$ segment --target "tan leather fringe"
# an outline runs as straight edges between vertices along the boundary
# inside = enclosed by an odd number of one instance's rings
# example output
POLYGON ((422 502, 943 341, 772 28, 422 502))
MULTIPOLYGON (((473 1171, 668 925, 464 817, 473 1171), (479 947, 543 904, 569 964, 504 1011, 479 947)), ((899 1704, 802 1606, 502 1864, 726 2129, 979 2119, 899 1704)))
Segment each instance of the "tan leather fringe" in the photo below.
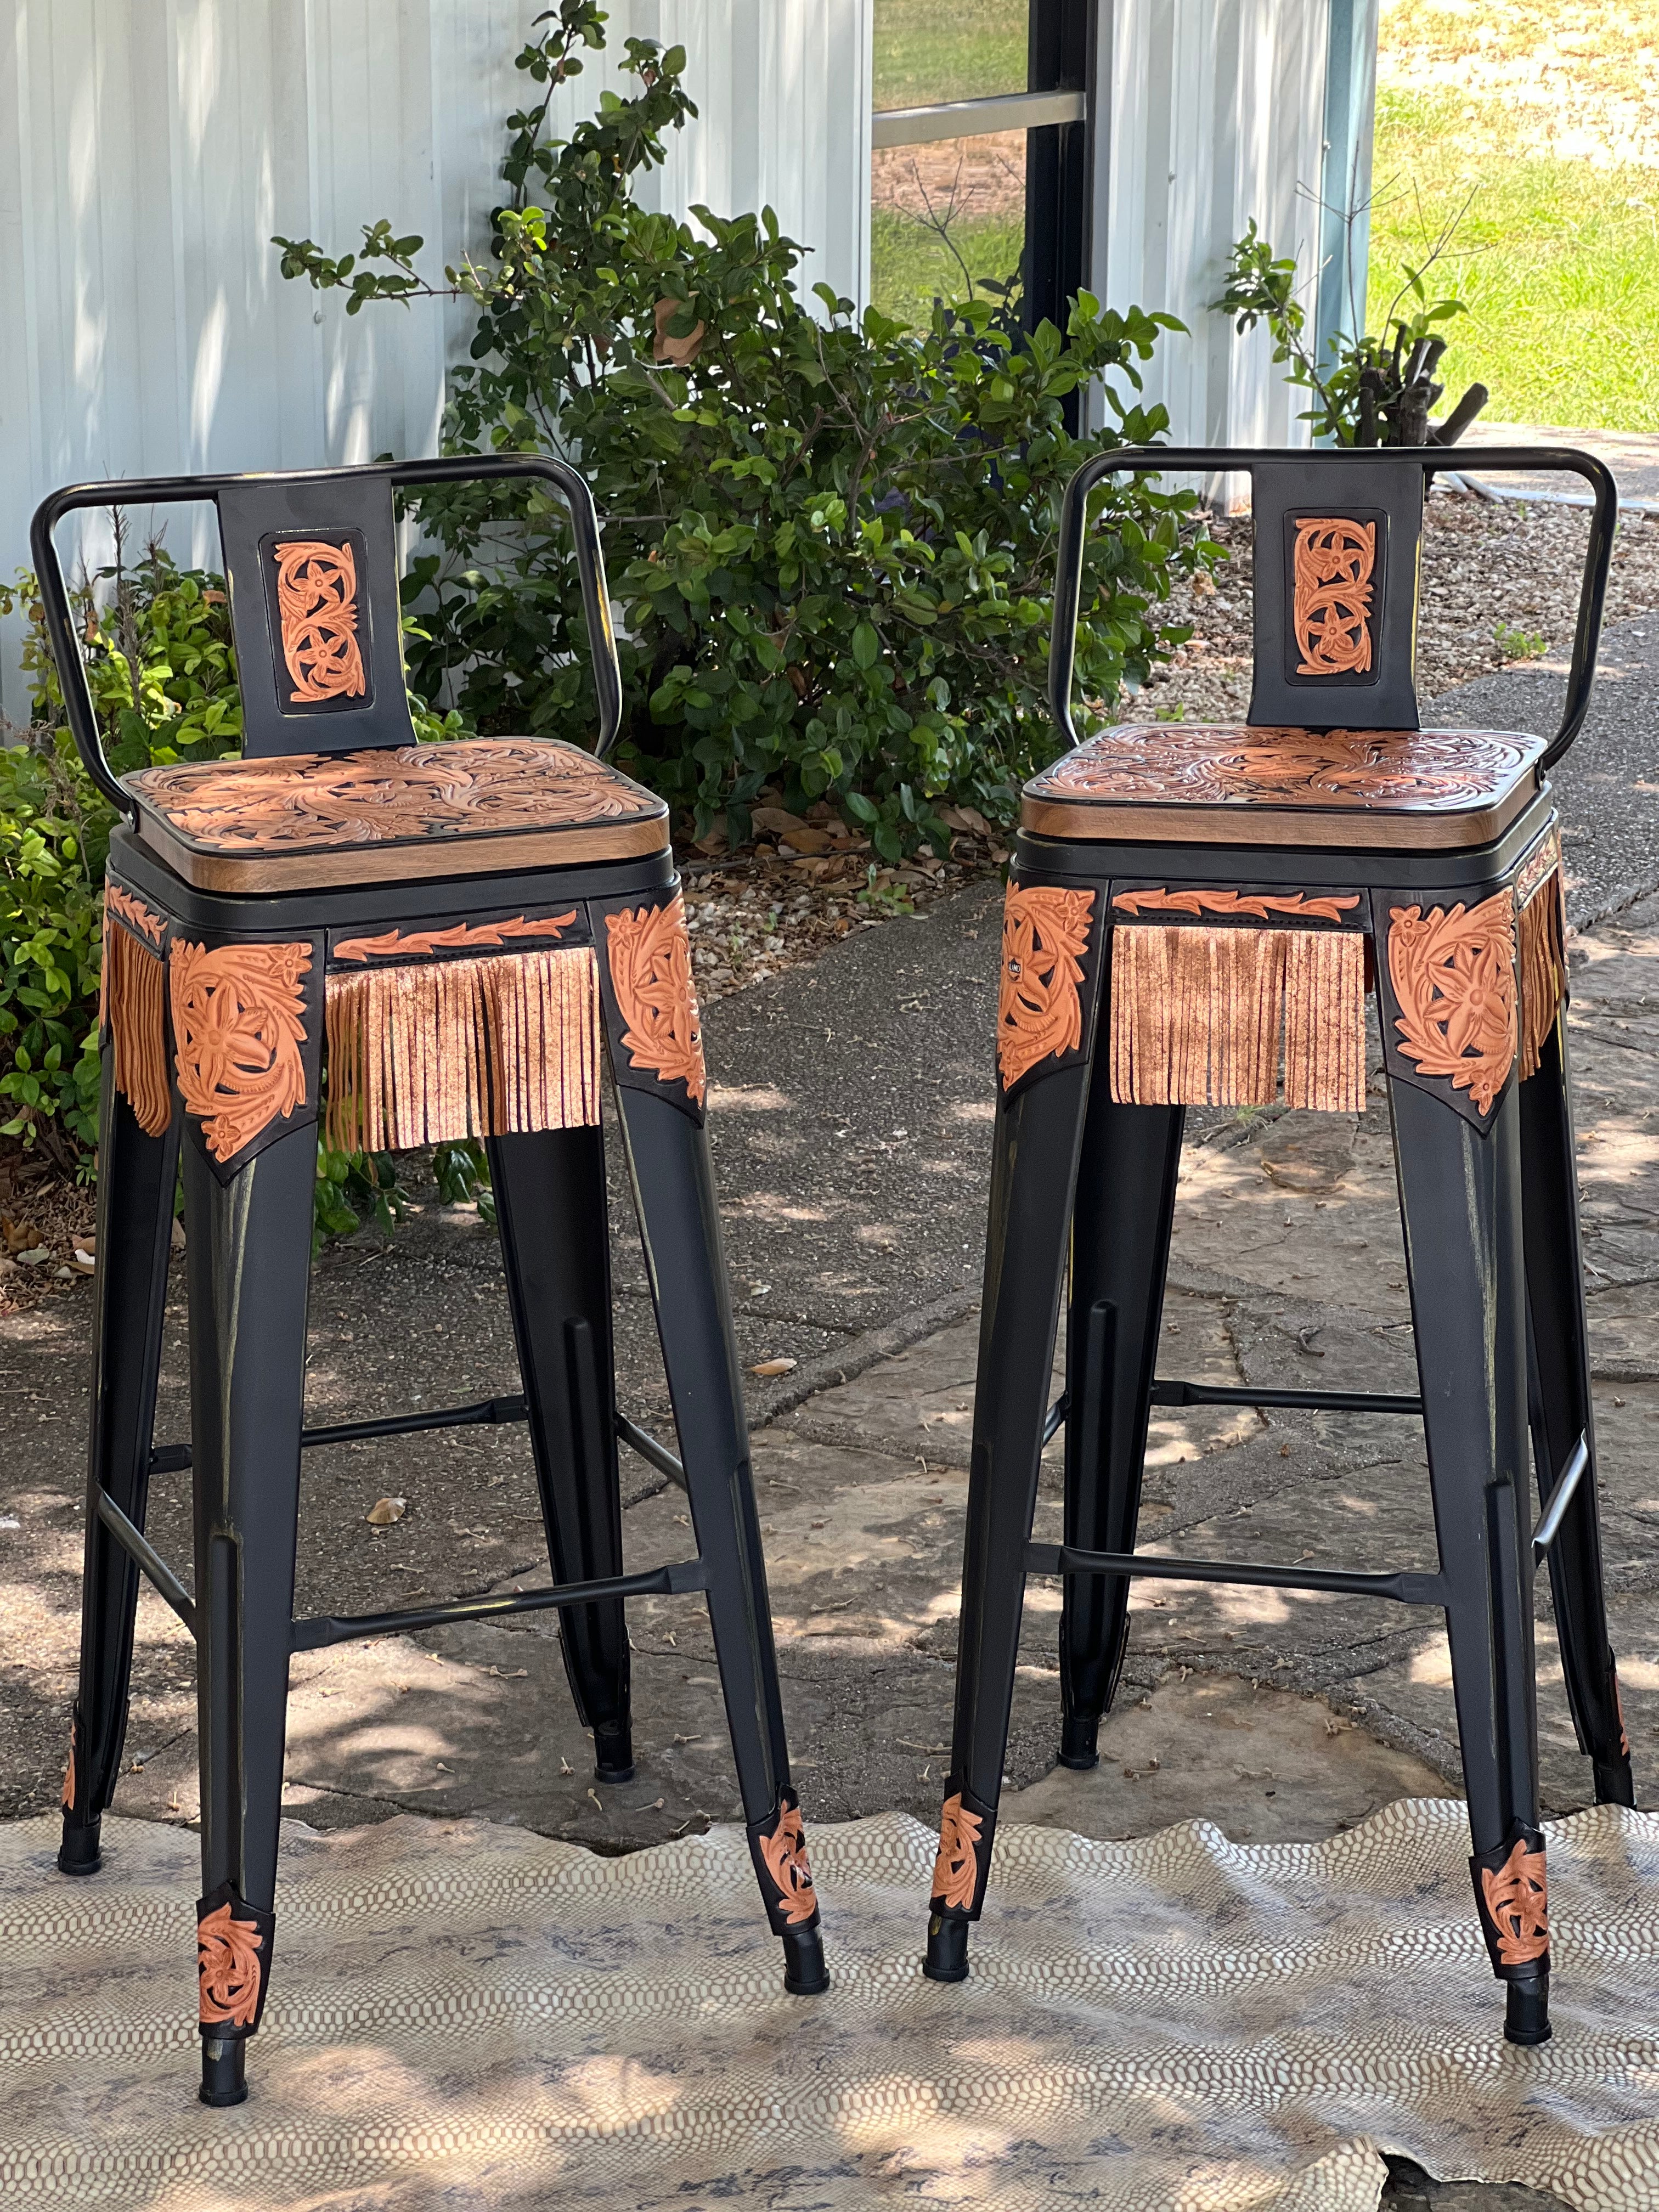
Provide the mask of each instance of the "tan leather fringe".
POLYGON ((326 983, 325 1034, 328 1057, 326 1141, 335 1150, 398 1151, 439 1141, 594 1124, 599 1121, 599 1015, 596 962, 591 946, 573 946, 486 958, 329 974, 326 983))
POLYGON ((103 991, 113 1048, 113 1078, 116 1089, 128 1100, 141 1129, 153 1138, 165 1134, 173 1115, 165 1021, 167 970, 160 957, 111 919, 106 924, 103 991))
POLYGON ((1561 877, 1559 869, 1553 870, 1519 913, 1517 931, 1520 973, 1521 1020, 1520 1079, 1525 1080, 1538 1071, 1541 1053, 1554 1025, 1565 985, 1561 877))
POLYGON ((1363 1111, 1364 1079, 1364 939, 1360 933, 1121 926, 1112 933, 1110 1079, 1112 1097, 1122 1103, 1238 1105, 1272 1103, 1279 1092, 1282 1037, 1286 1102, 1319 1110, 1363 1111))

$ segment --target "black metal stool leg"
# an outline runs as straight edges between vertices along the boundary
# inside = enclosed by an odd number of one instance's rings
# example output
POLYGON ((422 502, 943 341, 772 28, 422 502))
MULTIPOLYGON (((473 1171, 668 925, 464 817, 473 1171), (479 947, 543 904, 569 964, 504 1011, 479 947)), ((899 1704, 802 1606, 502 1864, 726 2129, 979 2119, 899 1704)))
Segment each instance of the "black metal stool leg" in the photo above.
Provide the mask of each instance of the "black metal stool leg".
POLYGON ((66 1875, 91 1875, 100 1865, 100 1822, 114 1794, 125 1732, 139 1570, 99 1519, 98 1501, 102 1492, 141 1531, 144 1527, 179 1146, 177 1119, 160 1138, 147 1135, 112 1081, 112 1046, 106 1040, 101 1095, 93 1370, 79 1689, 64 1783, 63 1836, 57 1863, 66 1875))
POLYGON ((968 1923, 980 1915, 988 1870, 1006 1752, 1048 1393, 1089 1079, 1086 1063, 1037 1079, 998 1106, 969 1494, 951 1766, 935 1869, 925 1972, 933 1980, 957 1981, 966 1976, 968 1923))
POLYGON ((1583 1442, 1589 1457, 1547 1555, 1559 1641, 1571 1712, 1581 1748, 1593 1759, 1596 1802, 1635 1806, 1630 1753, 1620 1709, 1615 1661, 1608 1640, 1598 1515, 1594 1428, 1576 1190, 1575 1147, 1562 1023, 1558 1019, 1534 1075, 1520 1085, 1521 1172, 1530 1335, 1534 1455, 1540 1495, 1545 1504, 1583 1442))
MULTIPOLYGON (((586 1581, 622 1574, 623 1543, 614 1407, 609 1236, 602 1131, 596 1127, 498 1137, 489 1146, 510 1301, 552 1569, 556 1582, 586 1581)), ((629 1652, 623 1600, 610 1600, 561 1610, 559 1632, 579 1717, 594 1732, 597 1778, 616 1784, 632 1777, 629 1652)))
POLYGON ((785 1946, 786 1987, 795 1994, 814 1994, 828 1986, 815 1895, 806 1868, 798 1800, 791 1779, 764 1567, 717 1208, 705 1134, 698 1122, 665 1096, 623 1085, 617 1086, 655 1310, 698 1546, 707 1575, 707 1597, 738 1778, 757 1873, 772 1925, 785 1946))
POLYGON ((306 1123, 283 1134, 222 1183, 193 1142, 184 1147, 191 1324, 203 1885, 198 1929, 204 2102, 224 2106, 245 2097, 245 2041, 258 2027, 270 1977, 294 1588, 316 1128, 306 1123))
POLYGON ((1549 1959, 1543 1838, 1540 1828, 1529 1488, 1526 1479, 1525 1328, 1522 1272, 1520 1107, 1514 1085, 1492 1109, 1491 1127, 1479 1130, 1454 1108, 1417 1087, 1397 1080, 1390 1089, 1420 1382, 1474 1854, 1470 1862, 1478 1910, 1495 1972, 1507 1985, 1506 2037, 1520 2044, 1547 2039, 1549 1959))
MULTIPOLYGON (((1184 1123, 1182 1108, 1118 1104, 1103 1081, 1091 1094, 1074 1206, 1066 1363, 1065 1542, 1080 1548, 1124 1553, 1134 1550, 1153 1378, 1184 1123)), ((1121 1576, 1071 1575, 1066 1577, 1060 1639, 1062 1705, 1061 1764, 1083 1770, 1096 1765, 1098 1721, 1112 1702, 1127 1640, 1129 1583, 1121 1576)))

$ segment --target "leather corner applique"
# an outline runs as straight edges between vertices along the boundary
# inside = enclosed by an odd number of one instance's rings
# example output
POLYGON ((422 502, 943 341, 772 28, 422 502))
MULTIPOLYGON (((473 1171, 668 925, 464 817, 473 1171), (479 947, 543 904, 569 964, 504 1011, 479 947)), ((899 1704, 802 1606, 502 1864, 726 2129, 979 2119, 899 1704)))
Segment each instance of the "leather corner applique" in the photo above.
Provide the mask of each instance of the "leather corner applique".
POLYGON ((562 915, 532 920, 520 917, 491 923, 456 925, 446 929, 404 933, 395 927, 378 936, 337 940, 331 951, 336 962, 408 958, 450 950, 470 951, 500 948, 526 939, 556 939, 577 920, 574 908, 562 915))
POLYGON ((1389 975, 1400 1011, 1393 1026, 1399 1034, 1398 1052, 1414 1063, 1419 1075, 1447 1079, 1455 1090, 1466 1091, 1481 1116, 1488 1114, 1515 1064, 1519 1043, 1516 960, 1516 927, 1512 894, 1506 889, 1474 907, 1392 907, 1388 939, 1389 975))
POLYGON ((766 1874, 779 1893, 778 1911, 786 1923, 793 1927, 811 1922, 817 1911, 817 1903, 806 1855, 802 1816, 792 1792, 782 1793, 777 1821, 771 1833, 760 1835, 756 1842, 766 1874))
POLYGON ((701 1109, 705 1100, 707 1076, 684 900, 678 891, 668 902, 606 914, 607 964, 619 1014, 625 1027, 621 1043, 633 1066, 655 1074, 661 1082, 684 1082, 693 1103, 701 1109))
POLYGON ((160 948, 163 941, 167 925, 165 917, 148 906, 142 899, 114 883, 106 883, 105 896, 106 908, 156 948, 160 948))
POLYGON ((358 637, 357 579, 354 549, 349 540, 337 545, 315 540, 291 540, 273 548, 282 650, 293 687, 289 703, 299 707, 365 696, 367 686, 358 637))
POLYGON ((1360 894, 1312 895, 1300 891, 1291 894, 1243 893, 1230 889, 1194 887, 1172 891, 1165 888, 1128 890, 1113 896, 1113 907, 1137 917, 1144 912, 1174 912, 1195 916, 1206 912, 1221 915, 1267 919, 1271 916, 1339 921, 1360 904, 1360 894))
POLYGON ((1042 884, 1024 885, 1010 880, 1005 902, 998 1014, 998 1063, 1005 1092, 1045 1058, 1058 1058, 1082 1045, 1083 1024, 1080 990, 1096 893, 1042 884))
POLYGON ((1546 1850, 1541 1840, 1523 1835, 1516 1840, 1500 1867, 1478 1866, 1480 1899, 1491 1929, 1490 1940, 1499 1967, 1521 1967, 1547 1956, 1549 1948, 1546 1850))
POLYGON ((270 1123, 307 1103, 303 1048, 307 1028, 304 979, 313 965, 310 943, 238 944, 213 949, 176 938, 170 954, 171 1001, 178 1084, 186 1110, 201 1122, 207 1149, 222 1163, 241 1151, 270 1123))
POLYGON ((947 1910, 970 1911, 978 1886, 977 1847, 981 1839, 983 1816, 964 1808, 960 1790, 947 1798, 942 1808, 939 1844, 933 1875, 932 1901, 947 1910))
POLYGON ((270 1960, 274 1917, 246 1907, 227 1884, 213 1894, 222 1901, 205 1899, 198 1908, 198 2019, 204 2027, 227 2027, 251 2032, 258 2026, 270 1960))
POLYGON ((1292 625, 1298 653, 1297 674, 1304 677, 1348 677, 1369 673, 1373 665, 1372 600, 1376 525, 1340 517, 1296 518, 1292 568, 1292 625))

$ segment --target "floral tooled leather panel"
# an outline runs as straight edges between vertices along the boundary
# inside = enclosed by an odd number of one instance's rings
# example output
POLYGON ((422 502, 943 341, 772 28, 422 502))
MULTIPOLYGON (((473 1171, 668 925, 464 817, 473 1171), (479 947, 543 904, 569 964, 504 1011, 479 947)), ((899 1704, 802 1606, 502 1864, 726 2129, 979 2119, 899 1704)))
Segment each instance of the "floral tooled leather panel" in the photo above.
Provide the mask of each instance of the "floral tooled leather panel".
POLYGON ((1084 743, 1025 786, 1027 801, 1218 805, 1397 811, 1460 811, 1495 804, 1528 781, 1544 743, 1517 733, 1448 730, 1399 731, 1332 730, 1201 724, 1115 726, 1084 743))
POLYGON ((658 815, 663 805, 655 796, 575 746, 555 741, 479 738, 337 755, 304 754, 160 767, 137 772, 124 780, 134 796, 180 841, 204 852, 254 854, 600 824, 658 815))

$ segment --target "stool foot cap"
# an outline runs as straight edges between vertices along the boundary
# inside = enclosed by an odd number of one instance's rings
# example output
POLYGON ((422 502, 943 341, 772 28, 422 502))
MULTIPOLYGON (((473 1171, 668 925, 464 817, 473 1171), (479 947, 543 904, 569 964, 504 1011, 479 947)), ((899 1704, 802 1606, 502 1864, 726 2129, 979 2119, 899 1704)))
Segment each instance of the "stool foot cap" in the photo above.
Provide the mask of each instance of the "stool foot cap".
POLYGON ((631 1728, 625 1723, 615 1729, 595 1731, 596 1780, 604 1784, 620 1784, 634 1779, 635 1771, 631 1742, 631 1728))
POLYGON ((1523 1980, 1510 1980, 1506 1984, 1505 2039, 1514 2045, 1527 2046, 1540 2045, 1549 2040, 1553 2033, 1548 2016, 1548 1970, 1523 1980))
POLYGON ((101 1868, 100 1829, 99 1822, 72 1824, 65 1820, 57 1863, 59 1871, 70 1876, 91 1876, 101 1868))
POLYGON ((964 1920, 935 1915, 930 1919, 927 1946, 922 1969, 925 1978, 944 1983, 960 1983, 969 1977, 967 1950, 969 1923, 964 1920))
POLYGON ((245 2072, 246 2039, 240 2037, 207 2039, 203 2045, 202 2081, 198 2094, 201 2102, 213 2107, 228 2107, 245 2102, 248 2094, 245 2072))
POLYGON ((803 1996, 817 1995, 829 1989, 830 1978, 824 1960, 821 1934, 817 1928, 786 1930, 781 1938, 785 1957, 785 1989, 789 1994, 803 1996))
POLYGON ((1068 1715, 1063 1717, 1059 1760, 1063 1766, 1076 1771, 1090 1771, 1098 1764, 1097 1737, 1099 1723, 1098 1717, 1068 1715))

